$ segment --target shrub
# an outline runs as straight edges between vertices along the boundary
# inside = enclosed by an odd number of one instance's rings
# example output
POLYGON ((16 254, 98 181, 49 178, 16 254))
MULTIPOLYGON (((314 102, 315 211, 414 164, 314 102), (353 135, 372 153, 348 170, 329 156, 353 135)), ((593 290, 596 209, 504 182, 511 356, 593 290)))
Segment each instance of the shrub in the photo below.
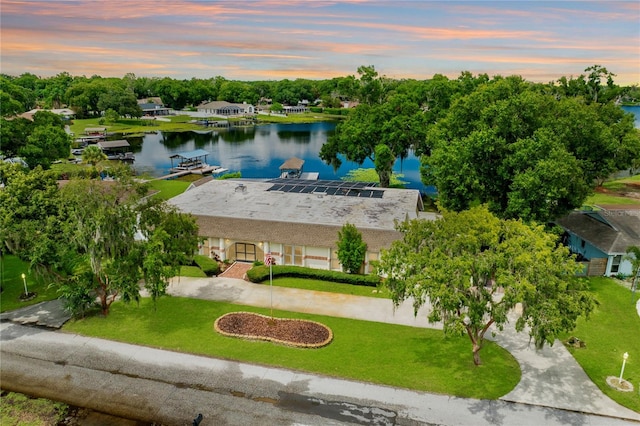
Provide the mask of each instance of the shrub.
POLYGON ((234 179, 241 178, 241 172, 239 171, 235 172, 232 172, 226 173, 217 177, 216 179, 221 180, 230 179, 234 179))
POLYGON ((205 255, 195 255, 194 260, 195 264, 208 276, 213 276, 219 274, 219 266, 217 262, 205 255))
POLYGON ((347 109, 337 108, 324 108, 324 113, 334 115, 343 115, 343 111, 346 111, 348 114, 348 110, 347 109))
POLYGON ((357 230, 356 226, 347 222, 338 233, 338 237, 339 239, 337 243, 338 250, 337 255, 339 260, 343 267, 343 271, 353 274, 359 272, 364 262, 367 248, 367 244, 363 241, 361 233, 357 230))
MULTIPOLYGON (((349 274, 342 272, 317 269, 296 266, 276 265, 272 267, 273 277, 292 277, 314 279, 355 285, 359 285, 375 287, 379 285, 380 279, 377 275, 363 275, 349 274)), ((269 279, 269 267, 265 265, 256 266, 247 271, 247 277, 251 282, 260 283, 269 279)))

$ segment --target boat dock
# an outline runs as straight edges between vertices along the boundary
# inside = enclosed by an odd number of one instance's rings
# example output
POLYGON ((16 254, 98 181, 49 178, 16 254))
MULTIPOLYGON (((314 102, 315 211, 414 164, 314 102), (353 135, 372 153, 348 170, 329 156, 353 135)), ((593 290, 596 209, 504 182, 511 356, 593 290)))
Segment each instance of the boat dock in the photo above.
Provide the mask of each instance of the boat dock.
POLYGON ((209 154, 207 151, 200 149, 192 151, 179 153, 170 156, 171 162, 170 174, 162 177, 159 179, 169 179, 190 174, 206 175, 207 174, 219 174, 229 171, 227 169, 217 165, 211 165, 206 162, 206 158, 209 154), (177 160, 177 164, 173 163, 177 160))

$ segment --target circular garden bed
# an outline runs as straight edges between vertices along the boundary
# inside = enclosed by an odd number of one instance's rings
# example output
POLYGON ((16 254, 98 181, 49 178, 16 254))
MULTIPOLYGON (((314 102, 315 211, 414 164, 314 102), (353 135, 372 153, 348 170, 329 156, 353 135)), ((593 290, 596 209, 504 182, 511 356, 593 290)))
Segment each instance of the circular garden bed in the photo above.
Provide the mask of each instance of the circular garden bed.
POLYGON ((219 317, 214 324, 214 329, 219 333, 226 336, 255 340, 263 340, 295 347, 306 348, 318 348, 328 345, 333 337, 332 331, 325 325, 313 321, 296 319, 276 318, 255 313, 245 312, 232 312, 219 317))

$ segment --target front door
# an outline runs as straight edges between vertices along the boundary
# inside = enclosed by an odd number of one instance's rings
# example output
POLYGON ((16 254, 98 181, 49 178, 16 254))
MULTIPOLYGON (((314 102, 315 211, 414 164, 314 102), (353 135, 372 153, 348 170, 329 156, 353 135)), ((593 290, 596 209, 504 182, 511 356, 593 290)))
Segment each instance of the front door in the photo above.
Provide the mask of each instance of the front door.
POLYGON ((235 256, 237 261, 249 262, 253 262, 257 260, 256 251, 256 245, 247 243, 243 243, 237 242, 239 243, 235 243, 235 256))

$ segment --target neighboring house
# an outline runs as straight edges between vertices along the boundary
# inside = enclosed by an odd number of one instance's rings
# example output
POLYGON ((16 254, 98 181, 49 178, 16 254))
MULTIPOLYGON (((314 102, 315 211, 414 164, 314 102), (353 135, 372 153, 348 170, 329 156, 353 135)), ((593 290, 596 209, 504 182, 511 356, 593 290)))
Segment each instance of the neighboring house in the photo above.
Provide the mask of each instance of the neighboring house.
POLYGON ((59 109, 33 109, 18 115, 17 117, 25 118, 33 122, 33 115, 38 112, 42 111, 46 111, 61 116, 65 120, 72 120, 75 116, 75 112, 68 108, 63 108, 59 109))
POLYGON ((266 253, 270 253, 278 265, 297 265, 320 269, 342 270, 337 255, 338 233, 347 222, 356 226, 368 246, 363 271, 367 273, 372 271, 371 261, 378 260, 381 249, 389 247, 393 241, 401 238, 401 234, 395 229, 395 222, 421 217, 435 220, 435 214, 424 212, 419 190, 376 188, 360 182, 289 179, 275 179, 267 181, 230 180, 210 180, 198 185, 192 185, 190 189, 167 201, 183 212, 192 214, 198 223, 200 236, 205 238, 199 253, 213 257, 246 262, 263 261, 266 253))
POLYGON ((359 101, 341 101, 341 107, 346 109, 358 107, 357 106, 360 104, 359 101))
POLYGON ((170 115, 171 113, 171 109, 164 106, 160 97, 152 97, 150 98, 142 99, 138 99, 137 102, 142 111, 143 116, 153 116, 151 117, 170 115))
POLYGON ((640 207, 626 206, 609 206, 604 209, 596 211, 574 211, 555 222, 566 231, 565 242, 573 253, 577 254, 580 260, 586 263, 586 275, 592 276, 597 275, 614 276, 618 274, 631 275, 632 271, 631 262, 624 257, 629 246, 640 246, 640 207))
POLYGON ((214 102, 203 103, 197 107, 197 111, 205 114, 228 117, 233 116, 238 116, 250 114, 255 114, 255 108, 253 105, 245 103, 239 104, 230 103, 225 101, 212 101, 214 102))
POLYGON ((283 111, 287 114, 303 113, 307 111, 307 107, 303 105, 299 105, 295 106, 283 106, 283 111))

